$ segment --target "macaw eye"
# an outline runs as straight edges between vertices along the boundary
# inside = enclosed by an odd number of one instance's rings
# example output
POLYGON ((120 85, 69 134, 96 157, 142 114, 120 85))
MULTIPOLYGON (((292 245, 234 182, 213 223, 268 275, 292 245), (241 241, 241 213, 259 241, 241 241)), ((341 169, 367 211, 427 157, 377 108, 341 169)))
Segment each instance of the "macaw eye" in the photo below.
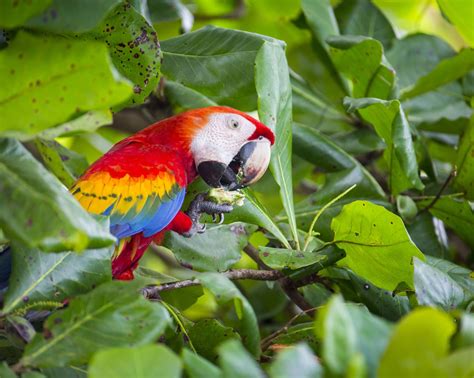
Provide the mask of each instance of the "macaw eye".
POLYGON ((238 129, 240 126, 239 121, 234 119, 231 119, 229 123, 230 128, 234 129, 238 129))

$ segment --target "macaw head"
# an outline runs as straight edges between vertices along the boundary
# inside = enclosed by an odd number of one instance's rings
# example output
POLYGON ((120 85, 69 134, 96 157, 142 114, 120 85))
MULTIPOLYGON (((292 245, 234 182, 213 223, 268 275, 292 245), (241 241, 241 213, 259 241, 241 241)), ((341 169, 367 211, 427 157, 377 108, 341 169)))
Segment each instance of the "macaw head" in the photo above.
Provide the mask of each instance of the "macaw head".
POLYGON ((250 185, 260 179, 267 169, 270 161, 271 149, 275 138, 273 132, 266 126, 252 117, 244 113, 228 107, 210 107, 186 112, 193 116, 199 127, 191 139, 190 150, 194 159, 196 170, 206 183, 213 187, 221 187, 231 191, 250 185))

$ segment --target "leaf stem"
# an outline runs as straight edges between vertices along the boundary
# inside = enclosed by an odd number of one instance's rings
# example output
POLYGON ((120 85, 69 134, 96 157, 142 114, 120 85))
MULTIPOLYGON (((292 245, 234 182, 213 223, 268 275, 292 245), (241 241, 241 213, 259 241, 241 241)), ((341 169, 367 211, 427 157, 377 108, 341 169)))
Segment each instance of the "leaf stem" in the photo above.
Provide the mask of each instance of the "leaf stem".
POLYGON ((313 219, 313 220, 308 231, 303 249, 305 252, 309 244, 312 239, 312 236, 313 230, 317 221, 322 214, 323 214, 325 210, 347 194, 357 186, 357 184, 354 184, 343 192, 330 201, 326 204, 318 211, 313 219))

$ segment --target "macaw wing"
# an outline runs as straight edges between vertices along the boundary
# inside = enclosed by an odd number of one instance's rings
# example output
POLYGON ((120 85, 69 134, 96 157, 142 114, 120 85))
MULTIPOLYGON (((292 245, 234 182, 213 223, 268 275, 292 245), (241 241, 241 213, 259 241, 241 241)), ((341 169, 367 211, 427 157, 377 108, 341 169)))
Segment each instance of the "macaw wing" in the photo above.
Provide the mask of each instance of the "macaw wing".
POLYGON ((185 187, 187 183, 186 173, 182 163, 182 158, 168 148, 160 145, 147 145, 137 142, 125 142, 115 147, 90 167, 71 189, 72 193, 85 209, 91 213, 110 216, 110 230, 116 237, 120 239, 142 232, 146 238, 158 232, 167 226, 179 211, 183 203, 185 195, 185 187))

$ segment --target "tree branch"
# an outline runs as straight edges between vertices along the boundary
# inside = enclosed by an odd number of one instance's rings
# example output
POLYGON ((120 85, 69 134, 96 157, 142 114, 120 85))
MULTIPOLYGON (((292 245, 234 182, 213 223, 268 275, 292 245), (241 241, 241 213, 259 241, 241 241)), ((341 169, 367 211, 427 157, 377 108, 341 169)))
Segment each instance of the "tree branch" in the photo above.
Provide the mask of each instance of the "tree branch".
MULTIPOLYGON (((281 279, 284 275, 280 271, 270 270, 241 269, 240 269, 238 270, 232 270, 222 273, 228 278, 232 280, 237 280, 248 279, 266 281, 275 281, 281 279)), ((186 280, 180 281, 165 284, 148 286, 142 289, 142 292, 145 297, 149 299, 157 298, 160 292, 165 291, 178 289, 187 287, 200 285, 200 281, 197 279, 190 279, 186 280)))

